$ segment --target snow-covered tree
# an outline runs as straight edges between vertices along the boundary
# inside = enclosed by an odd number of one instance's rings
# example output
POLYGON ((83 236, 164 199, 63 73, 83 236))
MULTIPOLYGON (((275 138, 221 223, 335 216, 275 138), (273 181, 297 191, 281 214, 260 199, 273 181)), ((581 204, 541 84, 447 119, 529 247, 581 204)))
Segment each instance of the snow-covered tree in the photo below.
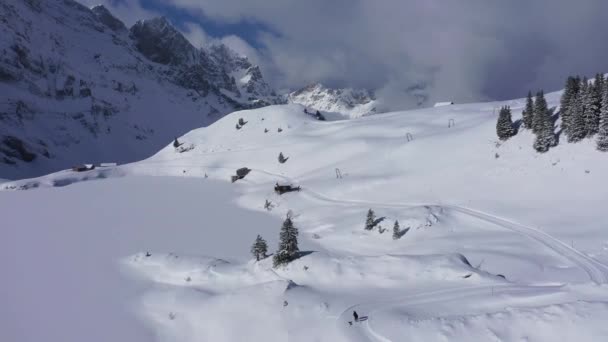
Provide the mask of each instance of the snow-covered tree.
POLYGON ((529 91, 526 102, 526 105, 522 114, 523 126, 528 129, 532 129, 533 125, 534 110, 535 106, 533 98, 532 93, 533 92, 529 91))
POLYGON ((580 141, 585 138, 586 134, 586 130, 584 116, 584 107, 582 95, 582 92, 580 92, 574 96, 569 107, 569 114, 568 112, 569 121, 566 133, 567 137, 569 143, 575 143, 580 141))
POLYGON ((401 237, 401 233, 400 226, 398 220, 396 220, 393 227, 393 233, 392 238, 395 240, 399 239, 401 237))
POLYGON ((597 149, 604 152, 608 151, 608 87, 604 84, 603 94, 602 101, 602 108, 600 118, 599 128, 596 143, 597 141, 597 149))
POLYGON ((268 249, 266 241, 259 235, 257 235, 257 237, 254 243, 251 248, 251 252, 252 254, 256 259, 258 261, 261 259, 266 258, 268 249))
POLYGON ((570 111, 569 109, 572 103, 578 92, 579 85, 579 81, 574 77, 571 76, 567 79, 565 88, 560 101, 560 114, 562 121, 561 127, 565 133, 568 129, 569 115, 570 111))
POLYGON ((601 94, 597 88, 598 84, 594 83, 590 83, 586 88, 586 90, 583 95, 584 106, 585 108, 584 113, 584 117, 586 134, 589 138, 594 135, 598 132, 599 125, 599 121, 601 106, 601 94))
POLYGON ((298 230, 293 223, 290 215, 289 214, 283 223, 280 233, 279 247, 277 251, 273 257, 273 266, 276 267, 287 264, 292 261, 296 259, 299 251, 297 238, 298 234, 298 230))
POLYGON ((596 76, 595 85, 596 83, 596 91, 597 91, 600 98, 602 98, 604 93, 606 84, 606 80, 604 74, 602 73, 598 73, 596 76))
POLYGON ((542 90, 536 93, 536 97, 534 103, 534 114, 532 124, 533 132, 538 134, 538 132, 542 129, 545 124, 545 118, 548 114, 548 106, 546 100, 544 96, 544 92, 542 90))
POLYGON ((556 140, 553 123, 550 113, 547 107, 547 103, 541 90, 536 96, 536 102, 534 119, 533 123, 534 127, 534 131, 536 134, 536 138, 534 143, 534 147, 537 152, 543 153, 548 151, 550 147, 556 146, 556 140))
POLYGON ((366 231, 367 230, 371 230, 373 229, 375 225, 376 217, 374 211, 371 209, 369 209, 367 215, 365 226, 366 231))
POLYGON ((496 131, 498 136, 500 140, 506 140, 515 135, 515 129, 513 128, 513 124, 511 115, 511 111, 509 106, 505 106, 501 108, 498 118, 496 126, 496 131))

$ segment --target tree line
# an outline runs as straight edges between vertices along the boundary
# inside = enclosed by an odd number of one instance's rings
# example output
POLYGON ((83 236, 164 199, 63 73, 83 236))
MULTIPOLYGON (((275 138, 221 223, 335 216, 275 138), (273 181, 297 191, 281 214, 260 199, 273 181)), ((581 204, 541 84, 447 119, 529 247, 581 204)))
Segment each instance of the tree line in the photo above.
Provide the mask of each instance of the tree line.
MULTIPOLYGON (((561 133, 567 138, 568 143, 576 143, 586 138, 595 139, 597 150, 602 151, 608 151, 608 83, 603 74, 597 74, 595 80, 591 82, 586 78, 572 76, 568 77, 564 91, 560 100, 561 133)), ((538 152, 542 153, 546 152, 552 147, 556 146, 558 142, 551 110, 549 109, 542 90, 534 96, 529 92, 526 100, 526 104, 522 114, 521 127, 532 131, 536 136, 533 147, 538 152)), ((501 140, 506 140, 518 133, 512 121, 510 107, 504 106, 500 111, 496 126, 497 137, 501 140)))

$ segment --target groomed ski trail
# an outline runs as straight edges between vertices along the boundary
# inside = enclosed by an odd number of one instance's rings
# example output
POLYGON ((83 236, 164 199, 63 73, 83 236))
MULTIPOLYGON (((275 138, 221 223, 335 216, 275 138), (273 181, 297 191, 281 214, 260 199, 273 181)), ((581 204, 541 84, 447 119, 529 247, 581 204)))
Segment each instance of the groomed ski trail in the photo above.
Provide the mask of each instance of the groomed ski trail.
MULTIPOLYGON (((457 205, 420 203, 395 203, 379 202, 359 200, 345 200, 332 198, 307 188, 303 186, 301 193, 311 198, 328 203, 340 205, 360 205, 390 208, 398 208, 435 207, 448 209, 498 226, 527 237, 542 244, 556 253, 570 261, 575 265, 587 273, 591 281, 597 284, 604 284, 608 283, 608 267, 547 233, 535 228, 514 222, 501 217, 457 205)), ((299 183, 291 178, 277 173, 271 172, 261 169, 251 168, 252 171, 269 176, 279 178, 285 181, 295 183, 299 183)), ((170 168, 181 167, 204 167, 212 169, 217 169, 236 170, 236 167, 227 166, 219 167, 211 167, 196 163, 191 163, 187 164, 165 166, 170 168)))

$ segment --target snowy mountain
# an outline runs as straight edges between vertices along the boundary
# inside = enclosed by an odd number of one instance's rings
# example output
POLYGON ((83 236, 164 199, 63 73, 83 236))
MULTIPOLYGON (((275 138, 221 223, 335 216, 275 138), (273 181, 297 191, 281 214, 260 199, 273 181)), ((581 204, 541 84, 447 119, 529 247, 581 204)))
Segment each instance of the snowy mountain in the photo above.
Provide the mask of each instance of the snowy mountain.
POLYGON ((336 113, 345 118, 356 118, 376 113, 376 99, 372 91, 361 89, 352 89, 348 88, 342 89, 337 89, 329 88, 317 83, 288 94, 287 98, 289 103, 293 103, 302 105, 314 111, 317 110, 324 112, 336 113))
POLYGON ((196 49, 164 18, 141 21, 129 29, 102 6, 89 9, 72 0, 0 0, 0 87, 0 177, 17 178, 38 175, 86 162, 127 162, 147 157, 174 138, 195 127, 205 126, 234 110, 259 107, 283 102, 265 81, 260 69, 225 46, 218 45, 202 50, 196 49))
MULTIPOLYGON (((534 135, 525 128, 505 142, 496 138, 497 109, 510 105, 516 121, 525 104, 524 99, 503 102, 465 104, 373 115, 356 120, 320 121, 302 114, 304 107, 293 103, 235 112, 207 127, 194 130, 178 138, 182 146, 167 145, 154 156, 136 163, 81 172, 68 171, 1 184, 0 208, 15 215, 5 215, 6 234, 0 241, 0 266, 7 280, 0 283, 0 299, 8 309, 0 340, 148 341, 155 336, 159 341, 383 341, 501 341, 505 342, 600 341, 607 335, 608 234, 603 206, 608 200, 604 177, 608 172, 608 159, 589 138, 575 144, 563 140, 544 154, 534 152, 534 135), (276 254, 282 222, 288 215, 299 231, 297 259, 283 267, 273 267, 273 256, 256 261, 248 252, 258 233, 268 241, 269 254, 276 254), (275 184, 299 186, 301 191, 277 194, 275 184), (237 169, 247 167, 251 171, 242 179, 230 183, 237 169), (375 212, 373 229, 365 230, 369 209, 375 212), (280 153, 288 160, 282 163, 277 159, 280 153)), ((546 95, 549 108, 559 106, 560 92, 546 95)))

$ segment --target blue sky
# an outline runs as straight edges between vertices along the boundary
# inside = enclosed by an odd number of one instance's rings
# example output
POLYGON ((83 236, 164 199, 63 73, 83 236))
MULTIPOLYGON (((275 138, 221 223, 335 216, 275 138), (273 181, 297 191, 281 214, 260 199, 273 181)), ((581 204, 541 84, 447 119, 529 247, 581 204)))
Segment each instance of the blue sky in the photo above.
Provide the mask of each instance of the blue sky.
MULTIPOLYGON (((255 48, 260 48, 261 46, 258 36, 258 32, 270 32, 277 34, 276 32, 272 32, 268 27, 258 22, 251 20, 241 20, 235 23, 230 23, 213 20, 206 16, 203 10, 194 11, 181 8, 169 4, 164 0, 139 0, 139 4, 143 9, 166 16, 170 21, 180 29, 185 30, 184 23, 198 23, 209 36, 217 38, 231 35, 235 35, 241 38, 255 48)), ((108 0, 109 3, 116 5, 127 2, 129 0, 108 0)))

